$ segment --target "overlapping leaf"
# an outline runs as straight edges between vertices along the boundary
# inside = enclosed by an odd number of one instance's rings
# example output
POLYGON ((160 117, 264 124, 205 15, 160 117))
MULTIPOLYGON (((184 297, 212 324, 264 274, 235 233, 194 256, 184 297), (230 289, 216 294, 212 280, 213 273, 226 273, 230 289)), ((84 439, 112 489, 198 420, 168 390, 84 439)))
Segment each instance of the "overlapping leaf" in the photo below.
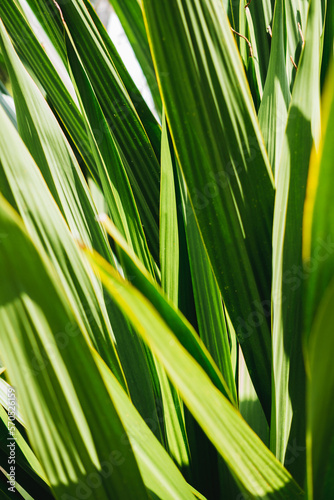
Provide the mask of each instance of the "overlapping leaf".
MULTIPOLYGON (((1 178, 2 189, 21 214, 34 241, 40 241, 50 256, 58 271, 63 284, 68 293, 72 306, 82 317, 91 339, 108 364, 113 367, 120 380, 124 379, 113 343, 113 338, 109 319, 103 311, 103 297, 98 283, 87 270, 79 254, 73 238, 39 170, 1 108, 0 115, 5 128, 0 138, 1 178), (35 195, 36 189, 39 194, 38 200, 35 195)), ((62 210, 72 232, 88 244, 94 230, 102 250, 108 247, 102 232, 98 227, 93 206, 79 168, 75 171, 75 160, 55 119, 34 84, 21 65, 13 49, 2 25, 0 31, 4 50, 14 89, 19 128, 36 158, 54 196, 62 210), (78 186, 77 192, 74 185, 78 186), (89 215, 88 206, 91 211, 89 215)))
POLYGON ((189 190, 190 198, 218 285, 238 336, 257 391, 268 416, 270 403, 270 347, 269 320, 263 308, 263 301, 270 301, 271 261, 271 231, 274 190, 271 171, 240 59, 224 9, 219 1, 162 0, 158 4, 152 0, 144 0, 143 5, 148 32, 168 121, 177 156, 189 190))
POLYGON ((153 266, 140 219, 126 171, 116 144, 109 130, 108 125, 78 56, 74 42, 69 32, 67 32, 66 43, 68 58, 79 101, 82 109, 88 134, 90 138, 92 151, 96 160, 104 194, 112 218, 117 228, 149 271, 154 275, 153 266), (104 131, 102 139, 99 127, 104 131))
POLYGON ((137 330, 165 368, 170 379, 180 393, 186 404, 226 462, 242 491, 252 499, 295 499, 303 497, 303 492, 288 473, 273 456, 268 449, 248 426, 239 413, 217 389, 204 371, 182 345, 164 320, 148 300, 128 282, 122 279, 114 269, 96 256, 91 256, 91 261, 113 299, 117 302, 137 330))
MULTIPOLYGON (((158 262, 158 222, 159 200, 159 184, 160 168, 152 142, 158 140, 160 145, 158 124, 141 97, 141 113, 150 113, 152 121, 152 136, 145 130, 141 121, 139 111, 134 105, 129 94, 131 90, 126 87, 122 79, 121 68, 117 67, 107 49, 105 40, 101 35, 82 0, 73 0, 69 2, 59 2, 61 9, 61 13, 76 44, 76 48, 103 112, 121 153, 145 229, 147 239, 154 257, 158 262)), ((123 72, 130 78, 124 68, 123 72)), ((110 38, 108 44, 112 45, 110 38)))
POLYGON ((16 49, 22 58, 31 68, 46 92, 49 100, 71 137, 91 172, 95 174, 95 165, 92 157, 83 122, 76 104, 73 99, 74 95, 74 89, 65 85, 64 75, 59 76, 57 70, 54 66, 54 61, 51 61, 39 42, 30 26, 13 0, 4 0, 0 5, 0 16, 15 45, 16 49))
POLYGON ((268 72, 264 88, 264 92, 259 112, 259 121, 266 146, 271 166, 276 178, 279 164, 283 139, 285 131, 288 109, 290 101, 290 92, 289 88, 285 62, 285 48, 284 12, 285 0, 279 0, 275 5, 272 33, 272 40, 270 58, 268 72))
MULTIPOLYGON (((134 286, 140 290, 140 292, 145 294, 156 308, 169 326, 171 328, 177 332, 178 340, 205 370, 215 385, 235 403, 230 393, 226 383, 203 343, 198 337, 196 333, 189 323, 167 298, 150 276, 133 253, 115 227, 110 222, 106 221, 105 224, 108 232, 115 241, 117 245, 121 262, 127 275, 131 276, 134 286)), ((95 259, 104 264, 102 258, 95 253, 95 259)))
POLYGON ((18 117, 19 128, 37 162, 46 182, 72 233, 71 237, 49 193, 37 173, 35 181, 25 184, 28 175, 33 176, 36 168, 33 164, 30 172, 25 169, 25 162, 33 163, 19 144, 17 152, 12 145, 20 139, 14 136, 9 142, 2 134, 3 150, 7 156, 7 175, 12 175, 12 184, 16 186, 15 176, 22 180, 20 190, 16 189, 16 196, 21 197, 20 211, 29 206, 28 214, 34 214, 36 218, 34 224, 38 226, 33 236, 42 239, 44 244, 63 278, 63 284, 72 297, 72 305, 87 319, 86 326, 89 332, 94 327, 94 323, 98 322, 98 329, 94 331, 93 342, 108 365, 113 368, 119 379, 123 379, 125 373, 130 392, 143 415, 150 415, 157 420, 152 384, 148 372, 148 368, 140 342, 125 319, 112 304, 105 302, 100 284, 95 280, 90 269, 85 267, 78 257, 73 241, 73 236, 86 245, 98 248, 109 259, 113 262, 113 257, 105 235, 99 222, 97 214, 85 181, 72 152, 58 124, 39 91, 24 69, 7 40, 6 48, 12 77, 18 117), (114 335, 118 343, 117 348, 123 366, 119 367, 119 362, 115 354, 114 335), (35 196, 36 185, 40 187, 42 199, 38 200, 35 196), (17 167, 13 176, 13 165, 17 167), (20 157, 14 156, 19 152, 20 157), (137 380, 142 381, 139 386, 137 380), (43 207, 42 200, 46 202, 43 207))
POLYGON ((84 336, 84 324, 74 314, 64 299, 64 293, 53 268, 41 248, 36 248, 31 242, 18 217, 1 197, 0 208, 0 229, 7 234, 0 247, 3 286, 0 293, 0 316, 2 327, 0 342, 1 355, 7 367, 11 382, 15 386, 27 426, 33 450, 41 461, 56 498, 62 499, 62 495, 78 496, 83 491, 90 491, 97 499, 106 500, 110 498, 148 498, 131 447, 124 441, 125 431, 106 389, 84 336), (76 325, 75 329, 66 334, 66 325, 76 325), (111 466, 117 466, 117 474, 110 473, 111 466), (17 247, 21 249, 20 260, 16 258, 17 247), (82 381, 83 373, 87 374, 84 385, 82 381))
MULTIPOLYGON (((301 301, 303 284, 302 265, 302 224, 303 210, 310 155, 313 143, 318 141, 320 121, 320 70, 319 57, 321 53, 320 37, 321 33, 321 7, 319 2, 311 0, 308 16, 305 47, 300 60, 290 106, 277 179, 273 233, 273 285, 272 292, 273 314, 273 368, 274 382, 273 386, 275 406, 272 411, 271 446, 280 460, 284 461, 288 442, 305 451, 305 429, 303 428, 305 420, 305 373, 301 347, 302 319, 301 301)), ((305 466, 305 452, 300 452, 296 460, 291 461, 290 466, 302 484, 304 480, 305 466)))
POLYGON ((154 69, 152 58, 149 47, 147 36, 140 6, 138 0, 109 0, 113 7, 121 23, 138 61, 141 66, 152 95, 158 113, 161 114, 162 108, 161 98, 154 69))
POLYGON ((307 276, 305 291, 305 308, 304 318, 306 363, 308 377, 307 392, 307 424, 308 490, 310 499, 323 499, 330 498, 334 492, 332 481, 333 455, 333 436, 334 414, 331 396, 334 392, 334 382, 332 362, 334 350, 333 335, 333 322, 334 230, 333 210, 328 210, 332 203, 331 179, 334 175, 334 144, 332 134, 334 123, 334 70, 332 61, 322 106, 323 114, 322 124, 323 132, 319 150, 313 150, 308 181, 304 220, 304 236, 303 245, 304 271, 307 276))
MULTIPOLYGON (((35 455, 17 427, 17 423, 12 424, 12 427, 8 425, 8 415, 0 404, 0 463, 3 469, 9 472, 9 467, 14 464, 15 470, 15 480, 34 498, 42 497, 48 500, 52 500, 53 498, 43 470, 35 455), (12 432, 12 436, 15 440, 15 457, 9 464, 8 455, 8 444, 11 444, 8 439, 11 435, 8 429, 12 432)), ((7 388, 6 395, 7 402, 9 393, 7 388)), ((8 484, 7 489, 8 492, 8 484)))

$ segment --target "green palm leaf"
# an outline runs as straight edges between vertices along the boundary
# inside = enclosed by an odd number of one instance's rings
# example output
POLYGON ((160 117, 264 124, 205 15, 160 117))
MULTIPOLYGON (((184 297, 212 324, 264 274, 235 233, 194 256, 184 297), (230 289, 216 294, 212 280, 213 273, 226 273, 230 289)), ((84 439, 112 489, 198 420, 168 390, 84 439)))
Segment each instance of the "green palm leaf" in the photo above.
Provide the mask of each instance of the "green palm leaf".
POLYGON ((158 312, 146 298, 128 282, 122 279, 112 267, 96 256, 91 256, 91 262, 109 292, 165 368, 170 379, 180 393, 186 404, 205 432, 223 457, 242 491, 251 498, 282 498, 291 499, 304 497, 302 491, 262 442, 244 421, 239 413, 213 384, 205 372, 182 345, 158 312))
POLYGON ((333 406, 327 396, 334 392, 334 383, 332 366, 333 352, 332 318, 333 314, 333 239, 334 221, 332 212, 328 212, 327 208, 331 202, 331 179, 333 175, 333 159, 334 147, 331 133, 334 121, 334 98, 333 87, 334 77, 332 64, 329 72, 326 91, 323 100, 323 136, 318 152, 314 148, 311 160, 304 217, 304 232, 303 247, 304 269, 308 276, 305 292, 305 339, 306 365, 308 377, 307 394, 307 430, 308 486, 310 498, 328 499, 334 492, 330 472, 333 466, 333 456, 330 451, 333 446, 333 433, 334 417, 333 406))
POLYGON ((109 397, 85 338, 85 329, 83 323, 73 312, 64 298, 64 293, 53 268, 41 248, 33 245, 17 216, 1 197, 0 208, 0 227, 7 235, 0 247, 1 262, 5 263, 2 278, 0 318, 3 328, 0 343, 1 352, 22 407, 33 449, 41 461, 56 498, 62 499, 66 495, 75 497, 82 491, 92 491, 97 499, 120 498, 148 498, 131 447, 124 442, 125 430, 109 397), (103 473, 103 467, 109 466, 110 472, 110 463, 118 467, 118 474, 103 473), (19 262, 15 257, 17 247, 24 250, 19 262), (82 385, 83 366, 88 376, 82 385), (67 334, 66 325, 76 326, 67 334), (103 408, 105 413, 94 411, 94 408, 103 408), (44 294, 46 285, 49 294, 44 294))
MULTIPOLYGON (((288 115, 286 133, 284 139, 277 178, 277 188, 273 229, 273 290, 272 294, 273 308, 273 366, 275 406, 272 413, 271 446, 280 460, 284 461, 288 444, 305 450, 305 431, 303 427, 305 420, 305 379, 304 362, 301 349, 302 319, 301 299, 304 276, 299 274, 302 269, 302 224, 303 210, 310 155, 313 143, 318 141, 320 122, 320 68, 319 59, 321 47, 320 42, 321 11, 319 3, 311 0, 307 24, 305 47, 300 60, 288 115)), ((303 485, 305 470, 305 453, 299 453, 299 460, 293 460, 291 465, 300 481, 303 485)))
POLYGON ((263 302, 270 298, 271 240, 271 227, 274 192, 271 173, 241 62, 225 12, 218 1, 161 1, 158 6, 153 0, 144 0, 143 4, 149 37, 175 150, 188 187, 190 198, 218 285, 242 346, 244 354, 262 403, 268 416, 270 412, 270 339, 268 319, 263 309, 263 302), (257 327, 248 325, 248 317, 252 323, 257 303, 261 312, 255 312, 257 327), (240 321, 246 317, 246 326, 240 321), (261 241, 261 247, 257 246, 256 241, 261 241))

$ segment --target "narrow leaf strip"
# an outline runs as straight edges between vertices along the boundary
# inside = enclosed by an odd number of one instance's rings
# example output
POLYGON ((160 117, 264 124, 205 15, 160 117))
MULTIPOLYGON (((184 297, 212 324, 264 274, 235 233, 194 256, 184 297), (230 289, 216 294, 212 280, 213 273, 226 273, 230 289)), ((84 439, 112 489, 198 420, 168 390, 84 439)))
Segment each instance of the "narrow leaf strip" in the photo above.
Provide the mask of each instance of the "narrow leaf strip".
POLYGON ((57 72, 52 61, 43 49, 36 36, 23 15, 21 11, 13 0, 4 0, 0 5, 0 16, 11 38, 20 57, 25 61, 32 70, 38 79, 47 94, 49 101, 57 113, 77 148, 92 174, 96 176, 96 170, 94 162, 86 135, 83 121, 72 95, 74 92, 73 87, 68 88, 57 72))
POLYGON ((311 158, 303 225, 303 249, 304 271, 307 276, 304 299, 304 309, 305 351, 307 374, 307 466, 309 498, 313 500, 330 498, 334 492, 331 486, 334 461, 332 452, 333 446, 334 410, 332 402, 334 392, 333 359, 334 354, 333 315, 334 286, 333 282, 334 270, 334 217, 333 210, 328 210, 332 203, 332 181, 334 177, 334 143, 333 139, 334 115, 334 69, 332 61, 328 74, 322 105, 322 138, 318 152, 314 147, 311 158), (326 474, 329 481, 325 481, 326 474))
POLYGON ((150 51, 146 32, 141 9, 138 0, 109 0, 113 7, 121 23, 138 61, 142 69, 151 92, 158 114, 161 114, 162 108, 162 104, 155 73, 152 58, 150 51))
POLYGON ((154 257, 158 262, 158 226, 160 166, 155 152, 134 105, 117 69, 110 55, 106 49, 105 43, 88 12, 83 0, 73 0, 69 2, 61 2, 61 15, 66 23, 73 39, 85 70, 99 102, 108 124, 122 155, 143 224, 146 229, 146 236, 154 257))
MULTIPOLYGON (((116 243, 119 250, 120 259, 128 275, 132 277, 133 285, 141 291, 150 301, 159 312, 169 326, 177 332, 178 339, 204 369, 217 387, 233 402, 232 397, 226 383, 205 346, 190 324, 168 299, 160 288, 152 279, 128 246, 117 230, 110 221, 105 220, 104 224, 108 232, 112 237, 116 243)), ((94 253, 95 257, 103 266, 104 262, 98 254, 94 253)), ((90 259, 89 251, 86 252, 90 259)))
POLYGON ((277 175, 287 117, 287 112, 291 98, 286 71, 285 60, 285 38, 286 34, 284 28, 284 8, 285 0, 280 0, 275 3, 275 8, 272 32, 272 41, 268 72, 265 84, 263 97, 259 111, 259 121, 273 172, 277 179, 277 175))
POLYGON ((127 174, 117 147, 108 127, 107 122, 79 58, 75 45, 70 33, 65 24, 66 32, 66 41, 67 53, 75 87, 84 117, 87 130, 98 168, 104 194, 107 201, 112 219, 118 229, 139 258, 152 275, 154 275, 153 267, 139 215, 127 174), (104 134, 101 136, 101 129, 104 134))

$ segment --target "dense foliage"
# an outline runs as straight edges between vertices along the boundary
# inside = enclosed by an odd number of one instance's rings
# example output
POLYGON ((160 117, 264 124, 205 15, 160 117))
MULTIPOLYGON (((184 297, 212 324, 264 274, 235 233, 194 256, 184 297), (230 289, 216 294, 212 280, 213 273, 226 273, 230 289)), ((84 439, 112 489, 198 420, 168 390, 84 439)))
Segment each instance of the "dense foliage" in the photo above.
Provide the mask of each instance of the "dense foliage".
POLYGON ((330 0, 160 0, 111 0, 146 78, 156 109, 147 106, 89 0, 0 0, 0 154, 0 488, 1 498, 102 500, 287 499, 329 500, 334 497, 333 471, 334 463, 334 367, 334 218, 332 186, 334 179, 334 3, 330 0))

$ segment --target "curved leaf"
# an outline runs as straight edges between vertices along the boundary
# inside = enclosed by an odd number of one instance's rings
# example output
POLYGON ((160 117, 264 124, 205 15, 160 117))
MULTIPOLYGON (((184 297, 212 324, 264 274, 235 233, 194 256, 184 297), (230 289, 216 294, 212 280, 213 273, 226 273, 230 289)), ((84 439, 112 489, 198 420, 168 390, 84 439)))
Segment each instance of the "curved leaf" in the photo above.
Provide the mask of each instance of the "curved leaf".
POLYGON ((202 428, 224 459, 242 491, 252 499, 292 499, 303 498, 303 492, 286 471, 242 418, 240 414, 214 385, 202 368, 182 345, 164 320, 144 295, 123 279, 119 275, 114 269, 96 256, 91 256, 92 264, 112 297, 124 312, 158 359, 164 367, 171 381, 202 428))
POLYGON ((148 499, 131 447, 124 442, 125 431, 106 389, 85 338, 83 323, 74 314, 64 299, 64 293, 53 268, 41 249, 33 245, 17 216, 5 201, 0 198, 0 229, 8 235, 0 244, 0 260, 2 264, 2 286, 0 293, 0 318, 2 326, 0 341, 1 355, 7 367, 10 380, 15 388, 25 418, 32 447, 42 464, 56 498, 62 500, 66 495, 77 497, 83 491, 92 492, 97 499, 106 500, 111 498, 148 499), (68 331, 67 325, 75 325, 74 329, 68 331), (113 466, 117 466, 117 473, 111 473, 113 466), (20 249, 20 259, 17 258, 17 249, 20 249), (81 383, 85 374, 85 384, 81 383))

